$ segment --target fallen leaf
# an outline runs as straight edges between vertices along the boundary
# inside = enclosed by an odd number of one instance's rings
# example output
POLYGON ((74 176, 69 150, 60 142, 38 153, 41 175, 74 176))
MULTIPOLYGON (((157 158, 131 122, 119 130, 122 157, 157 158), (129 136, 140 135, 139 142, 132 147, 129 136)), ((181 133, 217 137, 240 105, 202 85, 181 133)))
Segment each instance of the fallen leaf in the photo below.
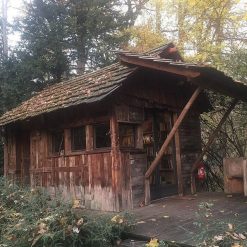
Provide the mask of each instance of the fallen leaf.
POLYGON ((164 216, 162 217, 164 218, 169 218, 171 216, 166 215, 164 216))
POLYGON ((242 234, 240 232, 239 237, 243 240, 245 240, 247 238, 242 234))
POLYGON ((144 221, 140 221, 135 224, 143 224, 147 222, 144 221))
POLYGON ((229 230, 231 230, 232 232, 233 228, 233 224, 229 223, 228 226, 229 230))

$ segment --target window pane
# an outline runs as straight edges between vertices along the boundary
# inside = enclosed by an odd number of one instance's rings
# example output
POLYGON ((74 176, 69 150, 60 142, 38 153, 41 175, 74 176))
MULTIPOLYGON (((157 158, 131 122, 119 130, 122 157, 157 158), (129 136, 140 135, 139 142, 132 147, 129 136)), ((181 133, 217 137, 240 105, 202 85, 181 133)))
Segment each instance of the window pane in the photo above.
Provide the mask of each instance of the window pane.
POLYGON ((71 131, 71 147, 72 151, 83 150, 87 149, 86 148, 86 139, 85 128, 84 126, 82 127, 72 128, 71 131))
POLYGON ((64 135, 63 131, 56 131, 58 132, 53 132, 52 135, 52 153, 59 153, 64 150, 64 135))
POLYGON ((97 148, 110 147, 111 145, 110 131, 110 127, 109 123, 103 123, 105 124, 101 124, 94 126, 95 140, 95 147, 97 148))
POLYGON ((119 124, 119 129, 120 143, 120 147, 135 147, 135 126, 130 124, 119 124))

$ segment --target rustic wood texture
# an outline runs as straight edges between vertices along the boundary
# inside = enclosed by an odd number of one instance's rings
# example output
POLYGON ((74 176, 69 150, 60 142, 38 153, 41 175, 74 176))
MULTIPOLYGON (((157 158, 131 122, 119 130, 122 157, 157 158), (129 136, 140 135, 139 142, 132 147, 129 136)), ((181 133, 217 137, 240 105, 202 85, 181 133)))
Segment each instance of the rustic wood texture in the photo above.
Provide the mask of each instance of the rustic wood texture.
POLYGON ((244 172, 246 172, 245 168, 246 164, 246 159, 244 158, 225 158, 223 162, 224 172, 224 192, 228 194, 244 193, 245 192, 244 187, 245 189, 244 172))
MULTIPOLYGON (((179 131, 178 130, 175 134, 175 142, 176 156, 176 160, 177 176, 178 192, 181 197, 184 193, 183 179, 182 172, 181 154, 181 150, 180 141, 179 131)), ((176 122, 178 117, 176 112, 175 114, 174 112, 173 117, 173 121, 176 122)))
POLYGON ((168 146, 173 138, 176 132, 183 120, 186 115, 202 90, 201 88, 197 88, 180 114, 172 129, 168 135, 164 143, 161 148, 152 164, 150 166, 145 175, 146 178, 150 177, 150 176, 160 161, 163 155, 166 151, 168 146))
MULTIPOLYGON (((143 205, 145 199, 146 204, 150 202, 150 195, 149 180, 145 182, 144 174, 147 169, 147 156, 143 148, 143 123, 147 110, 154 109, 164 112, 179 113, 190 97, 195 88, 187 88, 179 83, 182 78, 168 75, 164 84, 164 74, 160 73, 157 77, 155 72, 140 73, 138 77, 134 78, 129 85, 123 88, 123 90, 100 105, 94 103, 89 112, 88 107, 76 107, 72 110, 66 109, 45 115, 28 122, 17 124, 20 133, 30 133, 30 167, 29 171, 22 169, 28 166, 16 161, 18 157, 22 157, 28 151, 23 149, 27 142, 10 130, 6 147, 7 157, 7 173, 16 176, 24 177, 30 172, 30 182, 32 186, 43 186, 52 194, 61 194, 67 200, 78 199, 85 208, 108 211, 118 211, 131 209, 143 205), (110 121, 111 148, 95 149, 94 125, 110 121), (136 134, 135 147, 127 148, 120 148, 118 127, 122 123, 128 123, 135 126, 136 134), (85 126, 86 134, 86 151, 71 151, 71 128, 85 126), (51 153, 51 132, 58 129, 64 130, 64 151, 55 155, 51 153), (157 84, 152 83, 155 78, 157 84), (141 87, 139 81, 142 81, 141 87)), ((199 124, 198 114, 206 109, 208 104, 203 102, 202 93, 197 100, 201 103, 193 105, 191 112, 195 113, 191 119, 188 115, 180 127, 179 133, 181 150, 181 166, 182 180, 184 181, 185 171, 190 170, 192 162, 188 163, 189 154, 186 150, 186 146, 200 142, 200 134, 191 132, 187 135, 188 130, 194 128, 194 123, 199 124)))
POLYGON ((183 183, 183 189, 185 194, 191 192, 190 183, 191 168, 196 159, 201 152, 202 151, 201 138, 201 130, 200 125, 199 114, 195 113, 191 112, 193 113, 188 114, 186 118, 184 120, 179 129, 180 144, 181 150, 182 175, 183 183))

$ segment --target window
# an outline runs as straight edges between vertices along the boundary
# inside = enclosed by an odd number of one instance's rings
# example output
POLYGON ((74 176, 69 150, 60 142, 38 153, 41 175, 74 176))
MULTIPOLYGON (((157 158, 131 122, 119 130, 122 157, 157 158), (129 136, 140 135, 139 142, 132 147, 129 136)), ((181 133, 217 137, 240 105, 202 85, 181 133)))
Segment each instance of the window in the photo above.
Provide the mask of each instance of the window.
POLYGON ((78 127, 74 128, 71 129, 71 149, 72 151, 76 151, 85 150, 86 148, 86 137, 85 128, 83 125, 82 127, 78 127))
POLYGON ((135 146, 135 139, 136 129, 135 125, 127 124, 119 124, 119 131, 120 143, 120 147, 129 147, 134 148, 135 146))
POLYGON ((55 131, 57 132, 53 132, 51 133, 52 149, 52 153, 55 154, 59 154, 64 151, 64 132, 62 131, 55 131))
POLYGON ((95 144, 95 148, 99 148, 110 147, 111 145, 110 128, 110 124, 108 123, 103 123, 94 126, 95 144))

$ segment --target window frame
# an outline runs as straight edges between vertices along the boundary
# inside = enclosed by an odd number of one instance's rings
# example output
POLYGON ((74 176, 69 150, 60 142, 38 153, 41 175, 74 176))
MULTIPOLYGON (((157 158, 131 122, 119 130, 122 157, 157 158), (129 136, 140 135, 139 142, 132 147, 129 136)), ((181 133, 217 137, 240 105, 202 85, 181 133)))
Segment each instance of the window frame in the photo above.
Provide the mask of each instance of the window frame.
POLYGON ((107 150, 111 149, 112 144, 111 135, 111 131, 110 120, 109 122, 105 122, 97 123, 93 124, 93 149, 96 150, 107 149, 107 150), (109 126, 109 146, 99 147, 97 147, 97 143, 96 138, 97 140, 96 129, 97 127, 101 125, 105 125, 109 126))
POLYGON ((50 154, 54 156, 58 156, 66 154, 65 153, 65 135, 64 130, 51 130, 49 136, 50 134, 50 154), (55 149, 55 145, 54 138, 56 134, 59 134, 60 132, 62 139, 62 143, 61 141, 59 149, 57 152, 55 149))
MULTIPOLYGON (((124 123, 120 122, 118 123, 119 133, 119 147, 122 149, 136 149, 137 147, 137 124, 129 123, 124 123), (122 143, 121 129, 121 126, 126 126, 131 127, 131 128, 133 132, 133 145, 129 146, 123 146, 122 143)), ((127 136, 129 135, 124 135, 127 136)))
MULTIPOLYGON (((72 153, 83 152, 85 152, 87 149, 87 143, 86 130, 86 126, 84 125, 79 126, 71 127, 69 131, 70 131, 70 149, 72 153), (84 140, 82 140, 84 145, 85 146, 81 149, 75 149, 73 146, 74 135, 73 134, 73 130, 75 130, 76 129, 83 129, 84 134, 84 140)), ((83 136, 83 135, 81 136, 82 138, 83 136)))

